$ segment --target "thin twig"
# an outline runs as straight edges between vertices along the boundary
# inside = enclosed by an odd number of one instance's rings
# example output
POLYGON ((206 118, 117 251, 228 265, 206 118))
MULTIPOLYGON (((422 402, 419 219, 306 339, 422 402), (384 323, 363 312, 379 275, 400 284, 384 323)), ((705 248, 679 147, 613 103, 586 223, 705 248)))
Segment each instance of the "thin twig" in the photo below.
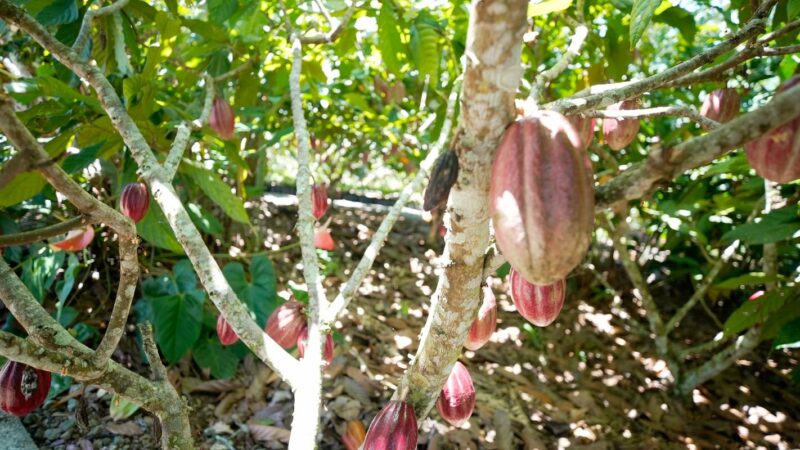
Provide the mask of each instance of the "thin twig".
POLYGON ((302 44, 321 44, 334 42, 340 35, 348 25, 357 8, 356 0, 353 1, 350 6, 341 19, 339 25, 334 29, 327 33, 323 33, 314 35, 302 36, 300 38, 302 44))
POLYGON ((579 55, 582 47, 588 35, 589 28, 585 25, 578 25, 575 29, 569 45, 565 52, 557 62, 550 68, 539 74, 536 78, 534 82, 529 96, 534 102, 539 103, 543 92, 547 85, 565 70, 575 57, 579 55))
POLYGON ((143 347, 149 363, 154 381, 162 381, 167 380, 167 370, 161 360, 154 338, 152 326, 149 322, 138 324, 138 326, 142 339, 143 347))
POLYGON ((205 94, 204 105, 199 118, 190 123, 183 123, 179 125, 177 133, 169 152, 163 164, 165 175, 169 180, 173 179, 190 139, 190 134, 192 129, 197 129, 203 126, 208 120, 211 110, 215 93, 214 88, 214 78, 204 74, 205 86, 205 94))
POLYGON ((37 229, 13 234, 0 235, 0 247, 16 245, 21 245, 40 241, 66 233, 74 229, 83 227, 90 222, 83 216, 78 216, 52 225, 37 229))
POLYGON ((96 9, 91 9, 91 5, 85 14, 77 37, 73 44, 72 49, 79 54, 83 53, 84 48, 88 42, 91 31, 92 21, 96 18, 116 12, 125 7, 129 2, 129 0, 117 0, 117 1, 107 6, 96 9))
POLYGON ((621 110, 611 110, 589 111, 580 114, 585 117, 614 118, 639 118, 648 117, 667 116, 671 115, 685 117, 699 124, 707 129, 713 129, 719 126, 719 123, 700 114, 698 111, 691 107, 683 105, 678 105, 674 106, 665 106, 639 109, 621 110))

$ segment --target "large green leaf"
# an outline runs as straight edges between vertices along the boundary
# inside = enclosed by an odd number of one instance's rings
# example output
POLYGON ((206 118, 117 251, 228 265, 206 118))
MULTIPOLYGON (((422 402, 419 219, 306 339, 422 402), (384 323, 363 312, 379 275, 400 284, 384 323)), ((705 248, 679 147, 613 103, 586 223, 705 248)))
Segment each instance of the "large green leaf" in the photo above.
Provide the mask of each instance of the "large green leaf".
POLYGON ((216 337, 201 339, 198 343, 193 352, 193 357, 196 363, 201 367, 209 370, 214 378, 221 379, 231 378, 236 372, 239 360, 235 352, 229 347, 223 347, 216 337))
POLYGON ((800 220, 797 216, 797 206, 794 205, 773 211, 757 220, 756 222, 742 224, 722 236, 722 242, 731 242, 738 239, 746 244, 753 245, 762 245, 762 244, 782 241, 800 235, 800 220))
POLYGON ((685 40, 690 44, 692 44, 697 33, 697 27, 693 15, 687 11, 678 7, 671 7, 652 18, 655 22, 664 23, 678 29, 685 40))
POLYGON ((40 192, 47 183, 41 175, 37 172, 28 172, 18 175, 0 191, 0 207, 8 207, 19 203, 32 197, 40 192))
POLYGON ((403 46, 400 33, 396 19, 396 13, 391 2, 383 2, 377 19, 378 31, 378 44, 382 59, 388 71, 398 75, 400 74, 401 64, 399 55, 403 53, 403 46))
POLYGON ((199 337, 201 331, 204 296, 197 294, 198 290, 183 294, 161 297, 151 299, 156 340, 166 360, 172 364, 176 363, 192 348, 199 337))
POLYGON ((237 0, 208 0, 206 4, 211 21, 215 23, 223 23, 237 11, 238 5, 237 0))
POLYGON ((179 253, 183 253, 183 248, 177 240, 172 231, 160 207, 157 202, 151 201, 148 211, 144 218, 136 224, 137 232, 141 237, 152 245, 179 253))
POLYGON ((786 299, 786 292, 782 290, 774 290, 766 293, 755 300, 749 300, 745 302, 735 311, 729 316, 724 325, 724 333, 728 336, 734 336, 758 323, 765 321, 771 314, 780 309, 786 299))
POLYGON ((780 349, 787 348, 796 348, 800 347, 800 320, 794 320, 785 324, 776 337, 773 343, 774 348, 780 349))
POLYGON ((189 164, 181 165, 182 171, 186 173, 192 178, 196 185, 230 217, 234 220, 242 223, 249 224, 249 219, 243 204, 242 200, 231 192, 231 188, 214 173, 206 169, 197 167, 189 164))
POLYGON ((253 258, 250 265, 249 280, 242 264, 237 262, 227 264, 223 270, 224 275, 238 296, 248 307, 254 313, 256 321, 262 328, 265 324, 268 316, 276 306, 277 301, 276 290, 276 283, 274 271, 271 261, 266 256, 258 255, 253 258))
POLYGON ((61 251, 53 251, 47 248, 40 254, 32 254, 23 264, 23 268, 21 278, 22 281, 39 302, 43 301, 45 294, 53 284, 58 271, 63 265, 65 257, 65 252, 61 251))
POLYGON ((410 45, 415 67, 416 67, 419 73, 420 82, 428 76, 430 85, 434 88, 438 85, 438 76, 440 63, 439 34, 435 27, 431 25, 430 21, 421 15, 412 28, 410 45))
POLYGON ((53 0, 36 15, 36 20, 45 26, 49 26, 70 23, 74 21, 78 18, 78 9, 76 0, 53 0))
POLYGON ((641 37, 649 24, 656 10, 661 3, 661 0, 634 0, 631 13, 630 34, 630 43, 632 49, 641 37))

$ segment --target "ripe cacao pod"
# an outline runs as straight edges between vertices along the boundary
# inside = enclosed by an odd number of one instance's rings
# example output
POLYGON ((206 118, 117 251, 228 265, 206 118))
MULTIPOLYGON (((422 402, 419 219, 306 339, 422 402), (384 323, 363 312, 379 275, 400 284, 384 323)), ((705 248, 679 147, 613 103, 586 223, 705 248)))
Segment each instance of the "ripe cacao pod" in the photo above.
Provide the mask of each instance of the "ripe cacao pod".
POLYGON ((139 222, 146 214, 148 210, 150 201, 149 194, 147 187, 144 183, 128 183, 123 190, 120 199, 120 205, 123 213, 135 222, 139 222))
POLYGON ((209 118, 209 125, 222 139, 227 140, 231 139, 234 134, 235 116, 232 108, 224 98, 218 96, 213 99, 212 107, 209 118))
POLYGON ((346 450, 359 450, 365 439, 366 433, 363 423, 359 420, 352 420, 347 422, 345 430, 341 437, 342 443, 346 450))
POLYGON ((734 118, 739 113, 741 102, 740 97, 736 90, 731 88, 716 89, 708 95, 701 106, 700 112, 703 116, 720 123, 726 122, 734 118))
MULTIPOLYGON (((779 183, 787 183, 800 178, 800 115, 775 128, 757 139, 745 144, 746 155, 749 163, 755 170, 758 175, 766 179, 779 183)), ((778 90, 778 94, 800 83, 800 75, 796 75, 781 86, 778 90)))
POLYGON ((582 150, 586 150, 590 145, 594 136, 595 126, 595 118, 587 118, 579 116, 570 116, 566 118, 573 126, 578 134, 582 144, 582 150))
MULTIPOLYGON (((326 334, 325 338, 323 354, 323 358, 329 365, 332 361, 334 356, 334 342, 331 334, 326 334)), ((308 330, 306 326, 300 334, 296 343, 298 350, 300 360, 303 358, 308 337, 308 330)))
POLYGON ((511 289, 511 295, 518 312, 526 319, 533 324, 540 327, 544 327, 552 323, 557 317, 563 306, 565 298, 566 284, 564 279, 545 285, 538 285, 527 282, 517 271, 512 268, 509 275, 509 282, 511 289))
POLYGON ((470 375, 467 369, 461 362, 457 361, 454 366, 441 392, 436 404, 438 411, 443 418, 452 425, 458 427, 466 423, 474 410, 475 402, 475 389, 470 375))
MULTIPOLYGON (((605 142, 614 150, 619 150, 629 145, 635 139, 640 127, 640 123, 638 118, 617 119, 607 118, 603 118, 603 134, 605 142)), ((634 100, 625 100, 625 101, 612 105, 607 110, 614 111, 630 109, 636 109, 638 105, 638 101, 634 100)))
POLYGON ((431 172, 430 178, 424 194, 423 207, 424 211, 430 211, 446 203, 451 189, 457 180, 459 171, 459 164, 457 155, 454 151, 448 150, 437 159, 431 172))
POLYGON ((326 185, 318 185, 314 184, 312 188, 312 215, 318 220, 325 214, 328 208, 329 203, 326 185))
POLYGON ((306 326, 306 318, 303 309, 303 305, 292 299, 276 308, 269 317, 265 329, 266 333, 282 347, 288 349, 296 345, 298 338, 306 326))
POLYGON ((316 227, 314 231, 314 244, 317 249, 325 250, 330 251, 334 250, 335 244, 330 231, 326 224, 316 227))
POLYGON ((51 374, 46 371, 37 369, 18 362, 7 361, 0 372, 0 410, 15 416, 24 416, 43 404, 49 392, 51 383, 51 374))
POLYGON ((225 318, 221 313, 218 317, 216 328, 218 337, 221 344, 225 346, 232 345, 239 341, 239 338, 225 318))
POLYGON ((496 328, 497 312, 496 298, 490 286, 484 286, 483 291, 484 295, 482 304, 477 317, 473 322, 467 336, 464 346, 471 351, 475 351, 479 349, 489 341, 496 328))
POLYGON ((364 441, 363 450, 416 450, 418 435, 416 417, 413 407, 408 402, 391 400, 371 422, 364 441))
POLYGON ((496 153, 492 170, 489 204, 497 244, 509 263, 521 273, 526 280, 540 284, 548 284, 565 277, 583 258, 591 241, 594 218, 594 190, 591 166, 587 152, 582 150, 580 139, 574 129, 561 114, 541 110, 535 115, 513 124, 506 130, 496 153))
POLYGON ((90 225, 85 226, 87 227, 72 230, 67 234, 64 240, 50 244, 50 247, 56 250, 60 250, 74 252, 80 251, 86 248, 90 244, 94 237, 95 233, 93 227, 90 225))

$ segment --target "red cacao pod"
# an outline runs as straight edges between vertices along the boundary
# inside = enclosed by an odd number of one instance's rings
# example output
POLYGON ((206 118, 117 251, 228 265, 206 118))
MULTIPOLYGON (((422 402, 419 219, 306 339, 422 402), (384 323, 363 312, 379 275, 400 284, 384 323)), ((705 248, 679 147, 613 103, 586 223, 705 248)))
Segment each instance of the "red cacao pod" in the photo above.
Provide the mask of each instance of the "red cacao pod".
POLYGON ((135 222, 139 222, 146 214, 148 210, 150 201, 149 193, 146 184, 137 182, 127 184, 123 190, 120 199, 120 205, 123 213, 135 222))
POLYGON ((327 191, 327 186, 323 184, 319 185, 314 184, 312 188, 312 214, 318 221, 326 213, 329 203, 327 191))
POLYGON ((545 285, 563 278, 583 259, 591 240, 594 218, 594 189, 590 161, 575 130, 562 115, 552 112, 542 111, 533 116, 514 123, 506 130, 496 153, 492 170, 489 205, 497 243, 504 257, 529 281, 545 285))
POLYGON ((222 139, 227 140, 231 139, 234 134, 235 116, 232 108, 224 98, 218 96, 214 98, 209 118, 209 125, 222 139))
POLYGON ((443 418, 452 425, 458 427, 466 423, 474 410, 475 402, 475 389, 470 375, 467 369, 461 362, 457 361, 454 366, 441 392, 436 404, 438 411, 443 418))
MULTIPOLYGON (((603 118, 603 133, 604 139, 608 146, 615 150, 619 150, 629 145, 635 139, 640 127, 640 123, 638 118, 617 119, 603 118)), ((610 111, 616 111, 630 109, 636 109, 638 105, 638 101, 634 100, 628 100, 612 105, 607 109, 610 111)))
POLYGON ((238 335, 236 334, 231 326, 223 316, 221 313, 218 317, 216 328, 217 334, 221 344, 225 346, 232 345, 239 341, 238 335))
MULTIPOLYGON (((331 334, 326 334, 325 338, 323 354, 323 358, 329 365, 332 361, 334 356, 334 342, 331 334)), ((308 336, 308 330, 306 326, 299 335, 296 343, 300 359, 303 359, 308 336)))
POLYGON ((321 250, 332 251, 335 247, 335 243, 333 239, 330 231, 326 224, 316 227, 314 231, 314 244, 316 248, 321 250))
POLYGON ((436 161, 432 170, 428 184, 424 193, 423 204, 423 210, 430 211, 446 203, 451 189, 457 180, 459 169, 459 165, 458 158, 455 152, 448 150, 441 155, 436 161))
MULTIPOLYGON (((749 163, 755 170, 758 175, 766 179, 779 183, 786 183, 800 178, 800 115, 775 128, 757 139, 745 144, 746 155, 749 163)), ((800 82, 800 74, 783 84, 777 93, 781 93, 800 82)))
POLYGON ((371 422, 364 441, 363 450, 415 450, 417 446, 418 433, 415 413, 413 408, 408 402, 392 400, 386 405, 371 422))
POLYGON ((0 410, 15 416, 24 416, 43 404, 49 392, 51 383, 51 374, 46 371, 37 369, 18 362, 7 361, 0 372, 0 410))
POLYGON ((564 279, 545 285, 538 285, 527 282, 513 267, 509 275, 509 283, 511 287, 511 295, 518 312, 531 323, 540 327, 545 327, 554 321, 562 309, 565 298, 566 284, 564 279))
POLYGON ((741 100, 739 95, 735 89, 729 88, 715 90, 708 95, 701 106, 700 113, 704 116, 719 123, 723 123, 732 119, 738 114, 741 104, 741 100))
POLYGON ((566 118, 573 126, 578 134, 582 144, 582 149, 586 151, 590 145, 594 136, 595 126, 595 118, 587 118, 579 116, 570 116, 566 118))
POLYGON ((269 317, 265 329, 266 333, 281 346, 286 350, 296 345, 298 338, 306 326, 306 319, 303 310, 303 305, 294 300, 290 300, 275 309, 269 317))
POLYGON ((64 240, 50 244, 50 247, 56 250, 60 250, 74 252, 83 250, 90 244, 94 237, 95 233, 93 227, 90 225, 85 226, 87 227, 72 230, 67 234, 64 240))
POLYGON ((359 450, 365 439, 366 431, 363 423, 359 420, 352 420, 347 422, 345 431, 341 436, 342 443, 346 450, 359 450))
POLYGON ((483 286, 483 302, 478 313, 477 317, 473 322, 467 336, 464 346, 471 351, 475 351, 479 349, 489 341, 496 328, 497 314, 497 308, 495 296, 490 286, 483 286))

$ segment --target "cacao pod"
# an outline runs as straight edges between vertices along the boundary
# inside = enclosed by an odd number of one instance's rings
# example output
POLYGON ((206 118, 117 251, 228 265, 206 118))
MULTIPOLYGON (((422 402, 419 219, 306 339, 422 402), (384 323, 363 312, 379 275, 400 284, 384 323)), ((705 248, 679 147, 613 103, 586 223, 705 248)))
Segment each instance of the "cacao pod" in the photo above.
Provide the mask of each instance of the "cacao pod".
POLYGON ((430 211, 446 203, 451 189, 457 180, 459 171, 459 164, 457 155, 454 151, 448 150, 441 155, 436 161, 432 170, 428 184, 424 193, 423 206, 423 210, 430 211))
MULTIPOLYGON (((638 118, 617 119, 607 118, 603 118, 603 134, 605 142, 614 150, 619 150, 629 145, 635 139, 640 127, 640 123, 638 118)), ((638 101, 634 100, 627 100, 611 105, 607 110, 614 111, 630 109, 636 109, 638 106, 638 101)))
POLYGON ((224 346, 232 345, 239 341, 239 338, 225 318, 221 313, 218 317, 216 328, 218 337, 220 341, 220 343, 224 346))
POLYGON ((148 210, 150 199, 146 184, 137 182, 138 183, 130 183, 125 186, 120 197, 120 205, 123 213, 135 222, 139 222, 146 214, 148 210))
POLYGON ((416 450, 418 435, 416 417, 413 407, 408 402, 391 400, 371 422, 364 441, 363 450, 416 450))
POLYGON ((457 361, 454 366, 441 392, 436 404, 438 411, 443 418, 452 425, 458 427, 466 423, 474 410, 475 402, 475 389, 470 375, 467 369, 461 362, 457 361))
MULTIPOLYGON (((334 356, 334 342, 331 334, 326 334, 325 338, 323 356, 323 358, 329 365, 332 361, 334 356)), ((304 357, 304 353, 308 337, 308 330, 306 326, 302 331, 298 337, 296 345, 297 345, 299 356, 300 360, 304 357)))
POLYGON ((582 150, 586 150, 590 145, 594 136, 595 126, 595 118, 587 118, 579 116, 570 116, 566 118, 573 126, 578 134, 582 144, 582 150))
POLYGON ((545 285, 539 285, 527 282, 517 271, 512 268, 509 275, 509 282, 511 289, 511 295, 518 312, 526 319, 533 324, 540 327, 544 327, 552 323, 557 317, 563 306, 565 298, 566 284, 564 279, 545 285))
POLYGON ((231 139, 234 134, 235 116, 232 108, 224 98, 218 96, 214 98, 209 118, 209 125, 222 139, 227 140, 231 139))
POLYGON ((328 208, 329 203, 326 185, 318 185, 314 184, 312 188, 312 214, 318 221, 325 214, 328 208))
POLYGON ((317 249, 325 250, 330 251, 334 250, 335 244, 327 224, 315 227, 314 234, 314 244, 317 249))
POLYGON ((303 310, 303 305, 292 299, 276 308, 269 317, 265 329, 266 333, 282 347, 288 349, 296 345, 298 338, 306 326, 306 319, 303 310))
POLYGON ((581 142, 575 130, 562 115, 542 110, 535 115, 513 124, 506 130, 495 155, 490 188, 489 206, 498 247, 511 265, 519 271, 526 280, 540 284, 548 284, 565 277, 583 258, 591 241, 594 218, 594 190, 591 166, 587 152, 581 150, 581 142))
MULTIPOLYGON (((757 139, 745 144, 746 155, 749 163, 760 177, 779 183, 786 183, 800 178, 800 115, 775 128, 757 139)), ((800 82, 800 75, 796 75, 781 86, 778 90, 778 94, 800 82)))
POLYGON ((43 404, 49 392, 51 383, 51 374, 46 371, 37 369, 18 362, 7 361, 0 372, 0 410, 15 416, 24 416, 43 404))
POLYGON ((342 443, 346 450, 359 450, 365 439, 366 433, 363 423, 359 420, 352 420, 347 422, 345 431, 341 436, 342 443))
POLYGON ((467 339, 464 346, 471 351, 475 351, 479 349, 489 341, 496 328, 497 314, 497 309, 496 300, 490 286, 484 286, 483 291, 484 295, 482 304, 477 317, 473 322, 467 336, 467 339))
POLYGON ((715 90, 708 95, 701 106, 700 113, 704 116, 719 123, 723 123, 735 118, 740 109, 741 102, 740 97, 735 89, 727 88, 715 90))
POLYGON ((70 231, 63 240, 50 244, 50 247, 56 250, 60 250, 74 252, 80 251, 86 248, 90 244, 94 237, 95 233, 92 225, 88 225, 84 228, 75 229, 70 231))

